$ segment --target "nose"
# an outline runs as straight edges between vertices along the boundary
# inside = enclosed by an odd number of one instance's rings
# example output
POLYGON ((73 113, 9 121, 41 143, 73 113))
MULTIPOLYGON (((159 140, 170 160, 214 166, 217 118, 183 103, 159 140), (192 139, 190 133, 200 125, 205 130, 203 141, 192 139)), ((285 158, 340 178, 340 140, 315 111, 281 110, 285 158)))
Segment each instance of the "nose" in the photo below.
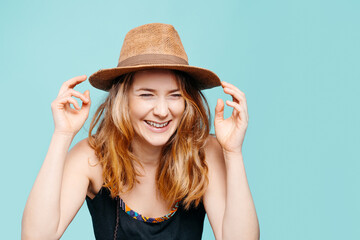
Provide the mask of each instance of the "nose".
POLYGON ((167 101, 163 99, 159 99, 155 104, 153 111, 154 115, 159 116, 157 117, 163 118, 167 117, 167 116, 169 112, 168 105, 167 101))

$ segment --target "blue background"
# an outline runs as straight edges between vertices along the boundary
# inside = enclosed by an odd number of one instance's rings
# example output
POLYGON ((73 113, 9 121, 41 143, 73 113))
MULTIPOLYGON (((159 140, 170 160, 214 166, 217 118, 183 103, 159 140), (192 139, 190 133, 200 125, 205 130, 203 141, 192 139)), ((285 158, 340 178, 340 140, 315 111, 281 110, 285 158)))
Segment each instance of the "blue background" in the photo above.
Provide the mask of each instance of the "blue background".
MULTIPOLYGON (((124 36, 130 29, 146 23, 159 22, 172 24, 180 35, 191 65, 212 69, 223 80, 234 84, 246 94, 250 119, 243 148, 247 176, 259 219, 261 239, 357 239, 360 234, 359 154, 360 46, 360 1, 339 0, 259 1, 131 1, 34 1, 0 1, 0 31, 1 130, 1 170, 0 239, 20 239, 21 220, 26 201, 46 154, 54 128, 50 104, 56 97, 62 83, 72 77, 84 74, 89 76, 101 68, 110 68, 116 66, 124 36)), ((90 215, 85 202, 61 239, 94 239, 90 215)), ((105 97, 106 93, 94 88, 86 81, 74 89, 83 92, 90 88, 92 103, 90 115, 83 129, 78 133, 72 145, 87 136, 86 131, 96 108, 105 97)), ((217 98, 230 99, 218 88, 205 91, 213 114, 217 98)), ((214 239, 210 224, 205 220, 204 239, 214 239)), ((226 116, 230 115, 231 109, 227 107, 226 116)))

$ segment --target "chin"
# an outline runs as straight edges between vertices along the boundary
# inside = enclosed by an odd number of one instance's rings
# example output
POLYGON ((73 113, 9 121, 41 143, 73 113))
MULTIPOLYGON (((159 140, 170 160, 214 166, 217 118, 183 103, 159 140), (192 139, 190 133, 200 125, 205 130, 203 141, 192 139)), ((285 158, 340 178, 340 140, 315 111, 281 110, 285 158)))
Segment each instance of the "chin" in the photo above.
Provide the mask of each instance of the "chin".
POLYGON ((157 133, 149 131, 149 129, 145 128, 139 128, 140 131, 136 134, 138 138, 140 144, 144 144, 150 146, 148 145, 155 147, 161 147, 165 145, 176 131, 176 129, 168 129, 168 131, 161 133, 157 133))
POLYGON ((171 138, 169 137, 165 138, 148 138, 144 140, 148 143, 147 144, 151 145, 155 147, 161 147, 165 145, 168 141, 171 138))

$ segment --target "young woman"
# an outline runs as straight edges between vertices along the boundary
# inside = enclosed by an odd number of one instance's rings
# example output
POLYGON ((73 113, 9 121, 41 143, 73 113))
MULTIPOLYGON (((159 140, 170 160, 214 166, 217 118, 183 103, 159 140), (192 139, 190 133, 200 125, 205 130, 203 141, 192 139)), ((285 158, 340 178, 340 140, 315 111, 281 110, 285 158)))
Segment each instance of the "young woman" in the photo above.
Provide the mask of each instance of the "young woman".
POLYGON ((212 71, 189 65, 180 38, 172 25, 155 23, 134 28, 126 35, 120 55, 118 67, 100 70, 89 77, 89 81, 94 87, 109 92, 107 99, 97 110, 91 124, 88 138, 81 140, 69 151, 70 144, 88 117, 91 101, 88 89, 84 94, 74 90, 75 86, 86 80, 86 76, 78 76, 67 81, 62 85, 58 96, 51 104, 55 126, 55 130, 46 157, 27 200, 22 221, 22 239, 59 239, 86 200, 92 219, 96 239, 201 239, 205 214, 207 214, 216 239, 259 239, 259 226, 255 208, 247 181, 242 154, 242 146, 248 122, 246 99, 244 93, 230 83, 222 82, 212 71), (219 98, 215 110, 215 136, 210 135, 210 111, 201 90, 221 85, 225 93, 232 96, 233 101, 225 101, 233 110, 231 117, 223 119, 224 102, 219 98), (81 108, 72 96, 80 98, 82 102, 81 108), (91 131, 99 124, 95 134, 91 131))

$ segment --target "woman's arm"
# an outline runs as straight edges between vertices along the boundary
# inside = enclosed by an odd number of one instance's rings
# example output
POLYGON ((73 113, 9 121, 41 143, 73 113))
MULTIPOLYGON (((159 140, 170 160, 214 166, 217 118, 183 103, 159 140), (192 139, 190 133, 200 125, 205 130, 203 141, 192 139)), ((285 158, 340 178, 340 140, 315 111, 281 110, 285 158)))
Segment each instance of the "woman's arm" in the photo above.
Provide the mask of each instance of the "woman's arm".
POLYGON ((75 86, 86 79, 86 75, 73 78, 63 83, 56 99, 52 102, 51 107, 55 125, 55 130, 51 140, 47 154, 30 193, 24 211, 22 221, 22 239, 59 239, 84 201, 89 183, 87 165, 88 151, 85 151, 86 147, 86 142, 82 141, 74 146, 68 153, 68 150, 74 137, 83 125, 88 115, 90 107, 90 100, 88 91, 83 94, 74 90, 75 86), (81 109, 77 102, 72 96, 80 97, 83 102, 81 109), (74 105, 77 110, 70 108, 70 102, 74 105))
POLYGON ((215 137, 210 137, 206 149, 206 159, 209 169, 209 185, 204 196, 204 204, 211 227, 217 240, 236 239, 259 239, 259 225, 254 204, 248 184, 243 161, 242 154, 234 155, 225 153, 215 137))
POLYGON ((248 183, 244 165, 242 153, 237 154, 224 152, 224 156, 226 168, 226 191, 227 189, 225 209, 222 227, 222 232, 223 240, 228 239, 259 239, 259 225, 254 204, 248 183))
POLYGON ((27 201, 25 207, 22 220, 21 239, 59 239, 62 234, 65 230, 64 225, 65 218, 69 224, 69 215, 75 215, 78 210, 84 201, 86 194, 89 181, 84 172, 79 168, 81 164, 79 159, 74 156, 84 158, 81 154, 75 152, 80 146, 76 146, 67 154, 69 148, 73 137, 67 135, 54 133, 51 140, 48 152, 30 193, 27 201), (64 172, 65 162, 67 166, 64 172))
POLYGON ((209 168, 209 186, 205 198, 206 210, 216 238, 225 240, 230 239, 259 239, 260 231, 255 208, 247 180, 243 159, 242 150, 242 146, 248 123, 248 115, 245 94, 231 84, 222 81, 224 92, 232 96, 233 101, 226 101, 227 105, 234 108, 232 114, 228 119, 223 119, 224 109, 224 102, 219 98, 215 110, 214 122, 217 144, 214 140, 208 149, 207 160, 209 168))
POLYGON ((22 221, 22 239, 31 239, 49 237, 54 237, 57 230, 59 219, 60 219, 59 214, 61 181, 66 154, 69 148, 73 138, 71 136, 60 134, 53 134, 47 154, 37 177, 27 200, 24 211, 22 221))

